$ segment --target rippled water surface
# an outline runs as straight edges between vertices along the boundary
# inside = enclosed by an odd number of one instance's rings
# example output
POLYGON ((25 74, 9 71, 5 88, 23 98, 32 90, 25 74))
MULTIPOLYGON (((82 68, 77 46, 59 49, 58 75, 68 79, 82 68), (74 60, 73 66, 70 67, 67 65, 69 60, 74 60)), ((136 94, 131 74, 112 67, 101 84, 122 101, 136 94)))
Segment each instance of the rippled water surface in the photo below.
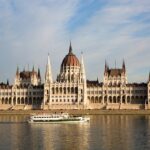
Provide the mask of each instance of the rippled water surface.
POLYGON ((150 150, 150 116, 134 116, 104 115, 100 115, 90 116, 91 120, 90 123, 58 124, 30 124, 26 123, 27 116, 3 115, 0 118, 0 150, 60 150, 150 150))

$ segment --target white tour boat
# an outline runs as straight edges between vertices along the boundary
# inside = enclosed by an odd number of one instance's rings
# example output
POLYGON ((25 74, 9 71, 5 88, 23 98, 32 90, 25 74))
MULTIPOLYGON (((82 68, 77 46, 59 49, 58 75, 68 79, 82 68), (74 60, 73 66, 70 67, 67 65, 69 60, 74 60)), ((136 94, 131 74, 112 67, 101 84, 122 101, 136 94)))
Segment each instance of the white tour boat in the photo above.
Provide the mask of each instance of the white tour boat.
POLYGON ((62 113, 58 114, 43 114, 31 115, 28 121, 30 123, 58 123, 73 122, 89 122, 90 120, 90 118, 89 117, 75 116, 71 116, 67 113, 62 113))

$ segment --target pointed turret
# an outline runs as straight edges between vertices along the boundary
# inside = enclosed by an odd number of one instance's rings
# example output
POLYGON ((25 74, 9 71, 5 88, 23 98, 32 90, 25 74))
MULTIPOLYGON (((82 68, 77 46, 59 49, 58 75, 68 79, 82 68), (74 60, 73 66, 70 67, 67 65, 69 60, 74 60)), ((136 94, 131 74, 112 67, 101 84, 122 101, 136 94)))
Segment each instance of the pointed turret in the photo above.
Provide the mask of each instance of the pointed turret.
POLYGON ((38 78, 41 78, 40 69, 38 67, 38 78))
POLYGON ((83 99, 85 107, 87 104, 87 84, 85 70, 84 61, 83 57, 83 53, 81 51, 81 82, 83 82, 83 99))
POLYGON ((51 67, 49 54, 48 53, 48 58, 46 67, 45 80, 46 83, 52 83, 52 74, 51 67))
POLYGON ((125 61, 123 60, 122 68, 124 73, 126 72, 126 70, 125 61))
POLYGON ((7 85, 9 85, 9 80, 7 78, 7 85))
POLYGON ((107 71, 107 64, 105 59, 105 74, 107 71))
POLYGON ((70 40, 69 52, 70 53, 72 53, 72 47, 71 42, 70 40))
POLYGON ((35 71, 34 66, 33 65, 32 72, 33 75, 35 71))
POLYGON ((15 83, 15 85, 19 85, 20 80, 19 82, 20 78, 20 76, 19 67, 17 66, 16 74, 15 79, 14 85, 15 83))
POLYGON ((104 73, 107 73, 109 69, 106 59, 105 62, 105 68, 104 73))
POLYGON ((16 76, 19 76, 19 67, 17 65, 16 76))
POLYGON ((85 81, 86 80, 85 71, 84 61, 83 57, 83 53, 81 53, 81 71, 82 77, 85 81))
POLYGON ((99 83, 99 80, 97 76, 97 83, 99 83))

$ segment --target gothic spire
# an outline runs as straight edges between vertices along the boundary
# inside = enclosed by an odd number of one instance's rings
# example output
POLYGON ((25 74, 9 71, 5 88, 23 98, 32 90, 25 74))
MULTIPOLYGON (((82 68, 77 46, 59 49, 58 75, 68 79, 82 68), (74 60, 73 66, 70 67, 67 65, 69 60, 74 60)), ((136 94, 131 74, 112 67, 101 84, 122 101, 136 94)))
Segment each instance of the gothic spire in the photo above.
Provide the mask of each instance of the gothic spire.
POLYGON ((87 83, 85 69, 83 56, 83 52, 81 52, 81 81, 83 84, 83 101, 85 106, 87 103, 87 83))
POLYGON ((38 78, 41 78, 40 71, 39 67, 38 70, 38 78))
POLYGON ((123 60, 122 68, 125 73, 126 71, 125 61, 123 60))
POLYGON ((51 83, 52 81, 52 74, 51 67, 49 53, 48 56, 46 68, 45 78, 45 82, 51 83))
POLYGON ((82 77, 84 80, 85 82, 86 80, 85 69, 83 56, 83 52, 81 52, 81 71, 82 77))
POLYGON ((72 47, 71 42, 70 40, 69 52, 70 53, 72 53, 72 47))
POLYGON ((107 72, 107 63, 105 59, 105 72, 107 72))
POLYGON ((7 85, 9 85, 9 80, 7 78, 7 85))
POLYGON ((97 83, 99 83, 99 80, 97 76, 97 83))
POLYGON ((34 70, 34 66, 33 64, 32 73, 36 72, 34 70))
POLYGON ((17 65, 16 76, 19 76, 19 67, 17 65))
POLYGON ((104 71, 106 74, 109 69, 106 59, 105 61, 105 71, 104 71))

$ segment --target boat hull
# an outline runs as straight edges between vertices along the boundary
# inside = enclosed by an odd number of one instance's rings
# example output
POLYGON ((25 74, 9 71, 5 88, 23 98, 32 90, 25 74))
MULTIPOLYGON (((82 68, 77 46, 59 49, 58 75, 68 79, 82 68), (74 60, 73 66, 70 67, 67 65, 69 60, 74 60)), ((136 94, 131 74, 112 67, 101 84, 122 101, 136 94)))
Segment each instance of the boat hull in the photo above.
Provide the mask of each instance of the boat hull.
POLYGON ((28 124, 29 123, 33 124, 36 123, 40 124, 38 123, 43 124, 57 123, 78 123, 89 122, 89 120, 90 119, 86 118, 81 120, 79 119, 68 119, 64 120, 66 119, 60 120, 28 120, 28 124))
POLYGON ((67 113, 62 113, 60 114, 45 114, 31 115, 28 121, 28 123, 70 123, 83 122, 87 122, 91 119, 87 117, 77 116, 71 116, 67 113))

